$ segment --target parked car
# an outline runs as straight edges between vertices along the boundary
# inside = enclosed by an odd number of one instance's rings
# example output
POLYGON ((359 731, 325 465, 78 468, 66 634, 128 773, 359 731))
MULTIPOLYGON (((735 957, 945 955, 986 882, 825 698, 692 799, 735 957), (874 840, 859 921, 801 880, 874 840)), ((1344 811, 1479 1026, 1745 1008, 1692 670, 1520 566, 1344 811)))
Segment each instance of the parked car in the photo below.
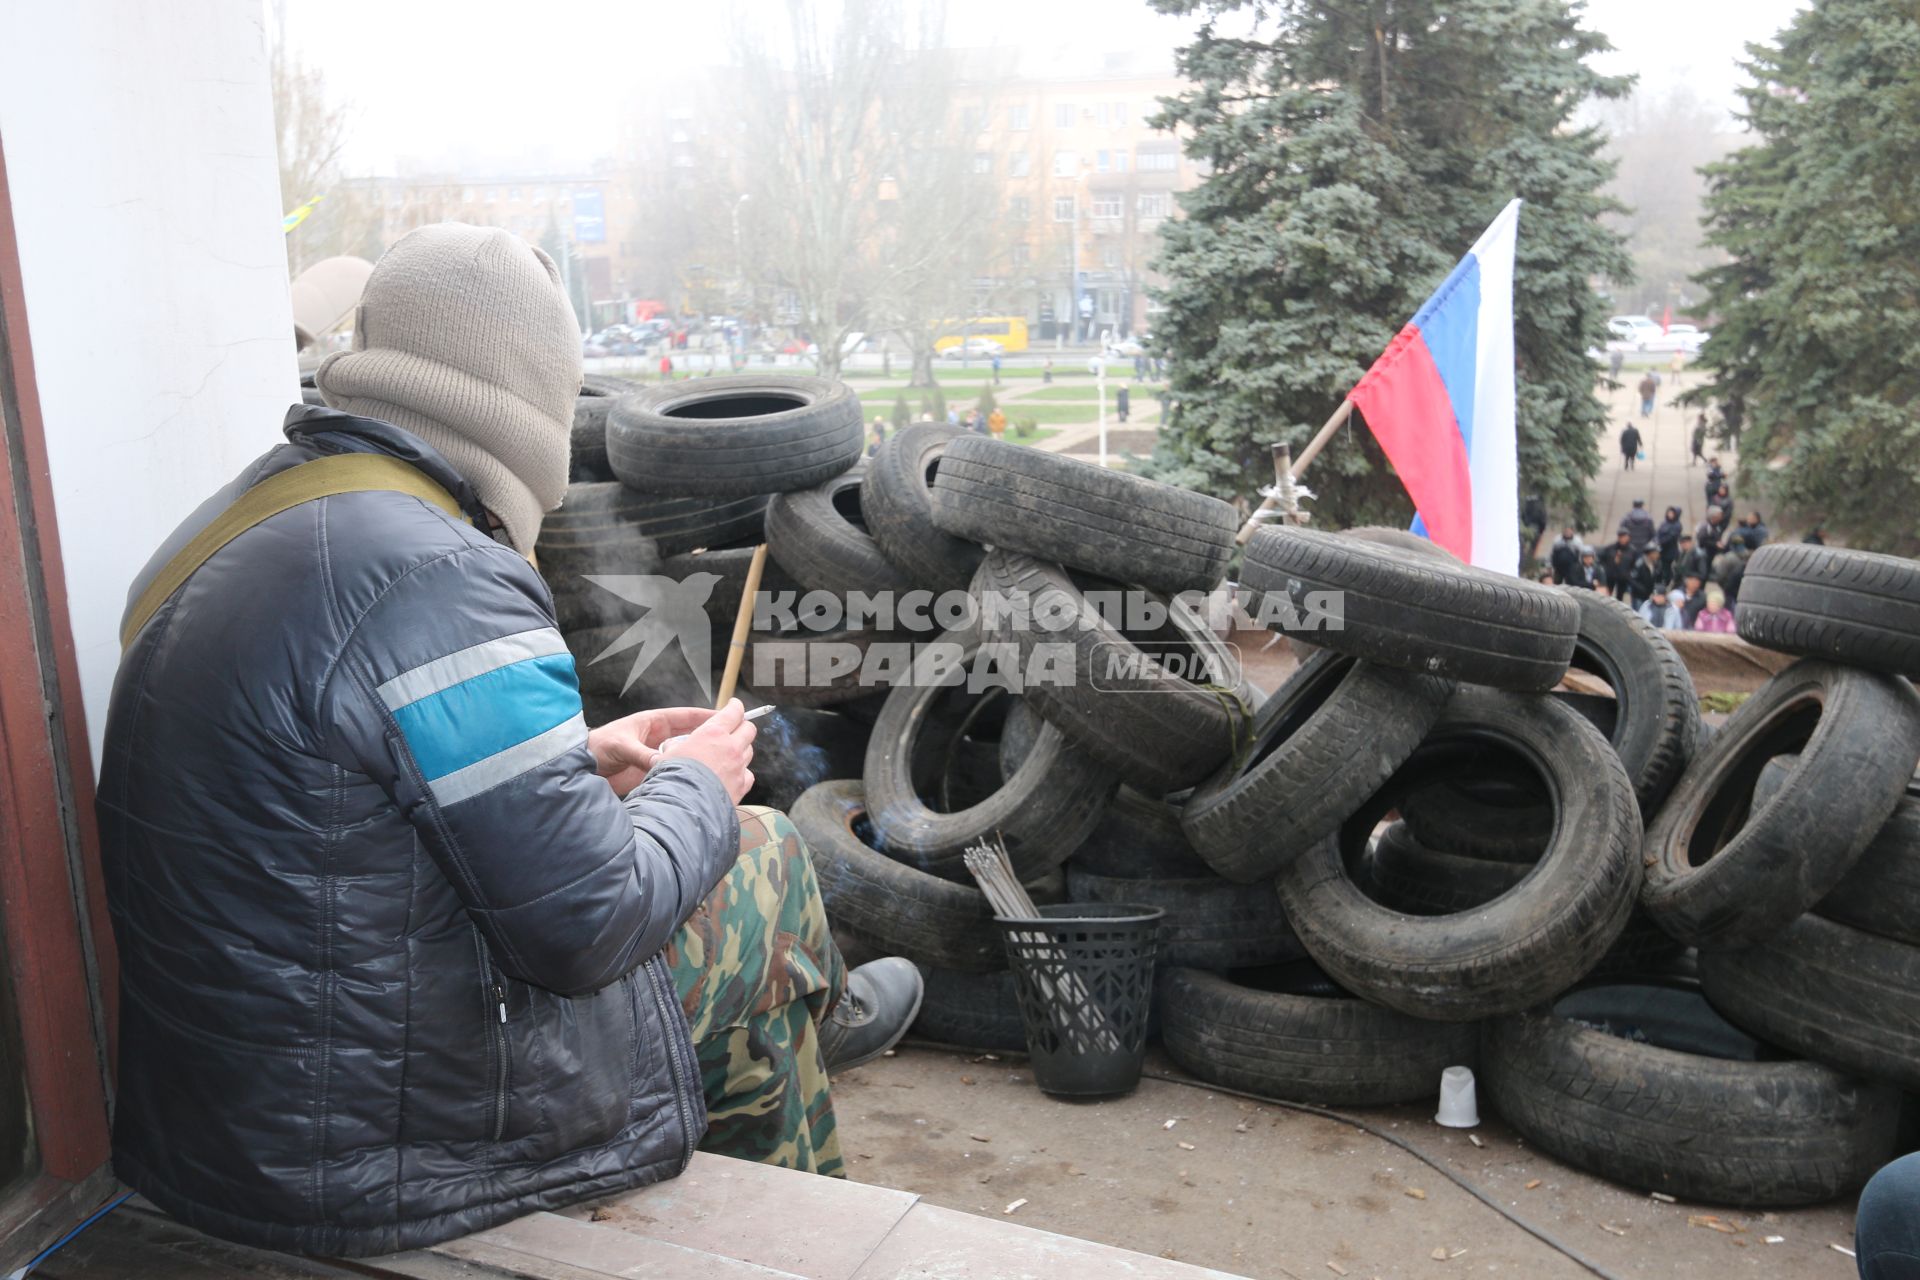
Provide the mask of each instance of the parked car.
POLYGON ((1645 349, 1644 345, 1649 339, 1661 336, 1661 328, 1658 322, 1645 315, 1617 315, 1609 318, 1607 323, 1610 336, 1634 344, 1633 349, 1645 349))
POLYGON ((1678 351, 1691 355, 1697 353, 1709 335, 1690 324, 1675 323, 1670 325, 1664 334, 1657 333, 1640 344, 1640 349, 1647 352, 1659 352, 1666 353, 1678 351))
POLYGON ((968 338, 961 342, 957 343, 940 352, 941 358, 972 358, 976 359, 989 358, 1004 353, 1004 347, 999 342, 982 338, 968 338))
POLYGON ((1107 346, 1107 354, 1128 358, 1134 358, 1145 354, 1145 347, 1142 341, 1138 339, 1129 337, 1118 339, 1107 346))

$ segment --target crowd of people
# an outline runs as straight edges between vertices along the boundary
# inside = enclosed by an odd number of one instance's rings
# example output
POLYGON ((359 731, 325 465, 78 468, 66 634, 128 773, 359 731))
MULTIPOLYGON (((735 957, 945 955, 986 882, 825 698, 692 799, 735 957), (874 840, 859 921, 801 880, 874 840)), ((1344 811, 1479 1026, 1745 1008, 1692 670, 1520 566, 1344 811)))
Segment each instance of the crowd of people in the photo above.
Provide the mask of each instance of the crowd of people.
MULTIPOLYGON (((1612 542, 1599 548, 1584 541, 1574 525, 1566 525, 1551 547, 1540 581, 1606 593, 1629 604, 1640 616, 1658 629, 1732 633, 1746 561, 1773 536, 1758 509, 1736 517, 1729 479, 1717 456, 1708 460, 1704 485, 1705 517, 1690 530, 1679 506, 1668 506, 1658 522, 1640 498, 1619 522, 1612 542)), ((1817 529, 1806 537, 1809 542, 1823 541, 1817 529)))

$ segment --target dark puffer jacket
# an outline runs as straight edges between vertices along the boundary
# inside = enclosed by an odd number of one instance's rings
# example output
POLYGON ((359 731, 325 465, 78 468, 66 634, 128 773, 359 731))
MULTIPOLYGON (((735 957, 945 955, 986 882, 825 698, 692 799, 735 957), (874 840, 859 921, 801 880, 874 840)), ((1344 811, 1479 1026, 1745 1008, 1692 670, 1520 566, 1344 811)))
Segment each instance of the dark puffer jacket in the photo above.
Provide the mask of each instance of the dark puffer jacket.
MULTIPOLYGON (((115 1172, 173 1216, 216 1235, 302 1254, 361 1255, 426 1245, 528 1212, 677 1175, 705 1127, 700 1081, 671 977, 656 953, 737 856, 738 818, 717 776, 697 762, 664 761, 623 804, 593 771, 571 660, 555 629, 547 587, 523 557, 418 498, 383 492, 332 496, 281 513, 219 550, 148 623, 124 655, 113 690, 98 802, 109 901, 122 964, 115 1172)), ((476 513, 472 492, 444 461, 398 427, 321 408, 295 407, 284 444, 257 461, 170 537, 132 592, 247 485, 325 453, 378 451, 407 459, 476 513)))

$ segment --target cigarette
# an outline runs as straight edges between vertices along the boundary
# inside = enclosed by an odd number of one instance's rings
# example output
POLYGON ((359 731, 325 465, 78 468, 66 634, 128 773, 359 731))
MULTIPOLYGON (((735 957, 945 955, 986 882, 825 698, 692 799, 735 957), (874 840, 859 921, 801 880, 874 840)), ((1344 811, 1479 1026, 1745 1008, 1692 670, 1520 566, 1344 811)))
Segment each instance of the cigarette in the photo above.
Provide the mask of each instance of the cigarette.
POLYGON ((744 720, 755 720, 777 709, 774 705, 769 704, 747 711, 744 716, 744 720))

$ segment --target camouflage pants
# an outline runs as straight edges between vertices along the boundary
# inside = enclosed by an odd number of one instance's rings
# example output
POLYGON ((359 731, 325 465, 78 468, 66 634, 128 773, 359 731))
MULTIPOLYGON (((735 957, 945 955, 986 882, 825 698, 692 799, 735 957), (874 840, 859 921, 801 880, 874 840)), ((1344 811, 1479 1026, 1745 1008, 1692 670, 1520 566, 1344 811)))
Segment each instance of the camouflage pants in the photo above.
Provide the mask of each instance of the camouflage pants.
POLYGON ((845 989, 846 969, 832 938, 808 851, 786 816, 768 807, 741 808, 740 858, 664 949, 695 1043, 710 1122, 702 1150, 832 1176, 844 1176, 835 1120, 816 1027, 845 989))

